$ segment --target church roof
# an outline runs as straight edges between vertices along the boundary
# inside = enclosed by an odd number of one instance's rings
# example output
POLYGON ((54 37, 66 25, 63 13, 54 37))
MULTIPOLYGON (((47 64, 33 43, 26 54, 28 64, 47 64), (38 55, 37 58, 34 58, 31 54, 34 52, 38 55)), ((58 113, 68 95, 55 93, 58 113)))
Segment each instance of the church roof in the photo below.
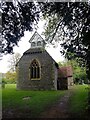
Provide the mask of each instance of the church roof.
MULTIPOLYGON (((21 58, 25 55, 35 54, 40 53, 46 52, 54 63, 57 68, 59 68, 57 63, 50 55, 45 49, 44 47, 38 46, 40 47, 35 46, 33 47, 32 47, 23 53, 23 56, 21 58)), ((43 46, 46 44, 43 38, 36 32, 35 32, 29 41, 31 43, 35 42, 36 43, 39 41, 41 41, 44 45, 41 46, 43 46)), ((19 63, 21 59, 20 59, 18 63, 15 65, 19 65, 17 64, 19 63)))
POLYGON ((43 38, 39 35, 37 31, 35 31, 35 32, 32 36, 29 41, 31 44, 32 40, 33 42, 36 41, 44 41, 45 42, 43 38))
POLYGON ((52 60, 55 64, 56 67, 59 68, 57 63, 50 55, 45 49, 41 48, 37 48, 33 49, 34 48, 30 49, 32 48, 29 49, 22 54, 24 55, 33 54, 45 52, 50 56, 52 60))
POLYGON ((23 53, 24 55, 36 53, 40 53, 45 49, 39 48, 33 48, 35 49, 31 48, 29 49, 23 53))

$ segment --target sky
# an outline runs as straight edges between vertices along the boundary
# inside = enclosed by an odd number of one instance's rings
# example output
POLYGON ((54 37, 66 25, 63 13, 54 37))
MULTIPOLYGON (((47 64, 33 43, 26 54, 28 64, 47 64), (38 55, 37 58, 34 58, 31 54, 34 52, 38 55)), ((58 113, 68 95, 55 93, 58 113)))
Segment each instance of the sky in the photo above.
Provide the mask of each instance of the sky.
MULTIPOLYGON (((15 46, 13 49, 14 53, 20 53, 22 56, 24 52, 30 48, 30 44, 29 41, 32 35, 34 34, 35 30, 32 32, 25 32, 25 33, 24 37, 22 37, 18 44, 19 47, 15 46)), ((64 59, 65 58, 61 55, 60 50, 60 44, 57 44, 57 47, 55 48, 54 49, 52 45, 50 45, 47 47, 46 48, 47 51, 52 57, 56 62, 60 62, 61 60, 61 63, 64 59)), ((0 59, 0 72, 5 73, 8 71, 9 71, 9 62, 8 62, 10 59, 12 55, 8 54, 9 55, 4 55, 2 59, 1 61, 0 59)), ((43 29, 45 21, 40 21, 38 25, 39 27, 37 30, 37 31, 43 38, 45 37, 40 34, 43 32, 44 28, 43 29)))

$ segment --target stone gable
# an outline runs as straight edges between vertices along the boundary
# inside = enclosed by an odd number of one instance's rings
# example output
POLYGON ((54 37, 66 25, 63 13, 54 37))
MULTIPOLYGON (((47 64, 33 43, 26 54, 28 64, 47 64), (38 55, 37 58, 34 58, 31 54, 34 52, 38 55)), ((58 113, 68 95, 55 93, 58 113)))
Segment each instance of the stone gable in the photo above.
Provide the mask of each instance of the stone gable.
POLYGON ((17 88, 20 89, 32 89, 36 90, 41 89, 57 89, 56 85, 55 85, 57 77, 56 75, 57 73, 57 67, 55 62, 52 58, 47 52, 45 49, 37 48, 33 49, 30 49, 25 52, 24 53, 17 66, 18 76, 17 88), (31 63, 33 59, 34 59, 38 60, 41 66, 40 71, 41 69, 41 78, 38 80, 31 80, 30 76, 30 72, 29 68, 31 63))

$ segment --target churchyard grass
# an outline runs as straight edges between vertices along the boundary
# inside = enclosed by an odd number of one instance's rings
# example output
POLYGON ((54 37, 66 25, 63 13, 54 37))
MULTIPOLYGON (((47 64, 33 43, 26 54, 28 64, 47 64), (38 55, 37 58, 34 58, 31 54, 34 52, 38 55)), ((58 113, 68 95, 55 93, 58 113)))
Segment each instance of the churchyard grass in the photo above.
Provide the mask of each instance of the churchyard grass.
POLYGON ((65 91, 53 91, 55 90, 51 91, 30 91, 18 90, 16 89, 16 85, 14 84, 6 84, 4 89, 2 89, 2 102, 3 100, 2 104, 3 110, 7 110, 7 108, 9 112, 10 110, 15 112, 16 110, 16 115, 18 114, 19 117, 25 117, 25 116, 30 117, 36 117, 48 107, 58 100, 62 96, 67 92, 65 91), (20 116, 19 115, 20 113, 20 116))
POLYGON ((80 117, 84 118, 83 117, 87 116, 87 112, 86 114, 88 103, 88 85, 75 85, 73 89, 72 88, 73 93, 71 97, 70 98, 70 108, 71 116, 74 117, 79 118, 80 117))
MULTIPOLYGON (((12 113, 13 115, 13 117, 17 117, 22 118, 26 117, 27 118, 31 117, 35 117, 39 116, 41 112, 45 111, 57 101, 67 92, 67 90, 53 91, 31 91, 17 90, 15 84, 6 84, 5 88, 3 89, 2 90, 2 103, 3 111, 8 111, 12 113)), ((72 94, 70 98, 69 103, 70 117, 74 117, 78 118, 82 117, 87 116, 86 110, 88 105, 88 85, 74 85, 74 86, 71 91, 72 93, 72 94)), ((8 112, 7 113, 9 116, 8 112)))

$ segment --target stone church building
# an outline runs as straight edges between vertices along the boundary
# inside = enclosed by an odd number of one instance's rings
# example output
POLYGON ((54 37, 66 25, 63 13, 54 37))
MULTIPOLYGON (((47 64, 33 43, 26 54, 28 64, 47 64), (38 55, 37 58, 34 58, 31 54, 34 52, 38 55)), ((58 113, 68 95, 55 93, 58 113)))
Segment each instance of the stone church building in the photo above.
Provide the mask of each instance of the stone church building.
POLYGON ((43 38, 36 32, 35 32, 31 38, 29 42, 30 42, 31 46, 31 48, 27 50, 27 51, 23 53, 23 55, 19 61, 16 66, 17 66, 17 89, 32 90, 55 90, 59 89, 58 84, 58 73, 59 67, 57 63, 55 61, 49 54, 45 49, 45 42, 43 38))

